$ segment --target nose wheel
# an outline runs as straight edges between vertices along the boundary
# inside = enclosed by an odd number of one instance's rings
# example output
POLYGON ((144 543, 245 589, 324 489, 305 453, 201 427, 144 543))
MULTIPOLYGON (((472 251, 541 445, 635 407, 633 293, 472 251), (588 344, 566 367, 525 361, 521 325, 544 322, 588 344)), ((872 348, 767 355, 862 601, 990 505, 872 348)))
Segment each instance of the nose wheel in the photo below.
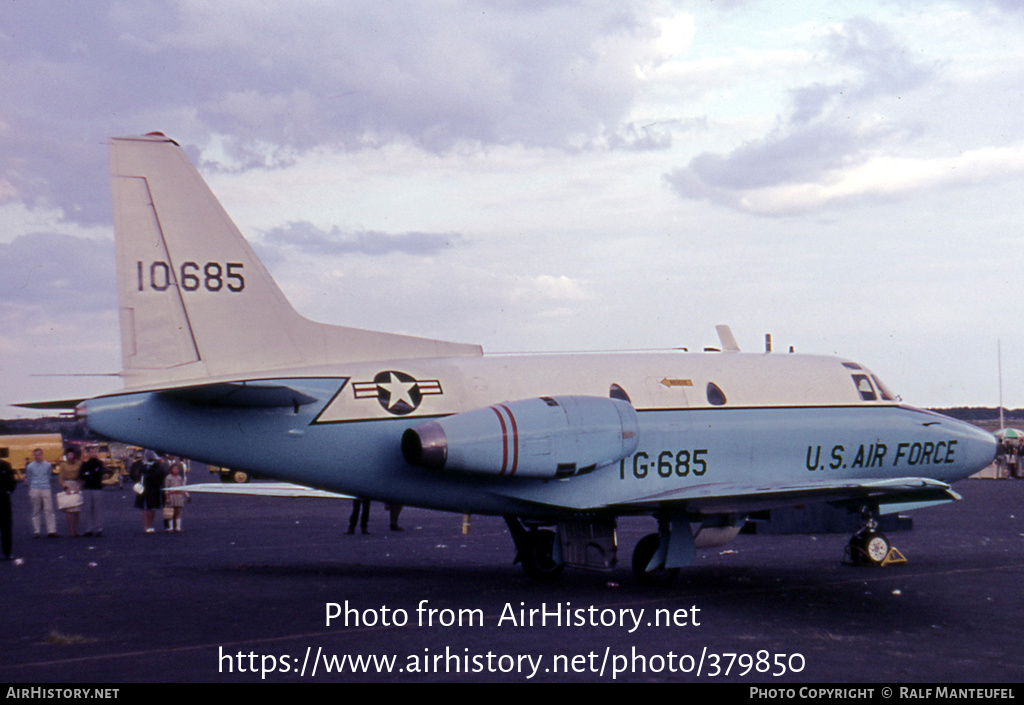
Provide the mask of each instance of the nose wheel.
POLYGON ((868 565, 881 566, 906 562, 905 558, 891 543, 886 535, 878 531, 878 523, 876 519, 877 510, 865 507, 861 510, 863 525, 850 540, 845 550, 843 563, 850 565, 868 565))

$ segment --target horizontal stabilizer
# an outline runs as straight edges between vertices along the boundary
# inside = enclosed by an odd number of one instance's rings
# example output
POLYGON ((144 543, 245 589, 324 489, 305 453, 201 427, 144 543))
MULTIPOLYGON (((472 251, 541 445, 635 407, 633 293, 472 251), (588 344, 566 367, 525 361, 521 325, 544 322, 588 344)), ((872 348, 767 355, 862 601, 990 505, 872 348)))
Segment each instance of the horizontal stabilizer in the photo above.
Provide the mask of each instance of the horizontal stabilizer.
POLYGON ((79 399, 58 400, 37 402, 29 402, 10 404, 13 406, 24 408, 40 410, 73 410, 80 404, 86 400, 79 397, 79 399))

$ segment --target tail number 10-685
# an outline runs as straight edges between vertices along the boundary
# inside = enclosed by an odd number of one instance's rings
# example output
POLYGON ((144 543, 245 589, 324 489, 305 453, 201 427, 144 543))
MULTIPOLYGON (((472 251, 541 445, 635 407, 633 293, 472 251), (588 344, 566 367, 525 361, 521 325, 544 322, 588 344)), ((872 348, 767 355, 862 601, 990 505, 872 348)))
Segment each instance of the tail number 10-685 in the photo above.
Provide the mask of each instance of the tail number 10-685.
POLYGON ((243 272, 244 263, 230 262, 226 263, 214 262, 199 263, 191 261, 187 261, 181 264, 177 271, 168 263, 163 261, 154 261, 148 264, 137 260, 137 282, 139 291, 153 290, 164 291, 178 285, 182 290, 191 292, 202 290, 213 292, 227 291, 232 292, 241 292, 246 287, 243 272))

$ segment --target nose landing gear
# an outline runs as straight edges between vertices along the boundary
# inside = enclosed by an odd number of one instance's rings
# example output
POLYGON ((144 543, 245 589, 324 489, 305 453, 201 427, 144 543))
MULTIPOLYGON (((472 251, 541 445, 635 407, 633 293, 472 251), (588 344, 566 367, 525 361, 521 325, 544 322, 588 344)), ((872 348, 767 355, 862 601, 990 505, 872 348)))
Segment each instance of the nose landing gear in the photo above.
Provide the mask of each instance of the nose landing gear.
POLYGON ((905 563, 906 559, 890 542, 884 534, 878 531, 877 508, 863 507, 861 511, 863 525, 851 539, 845 549, 843 563, 849 565, 868 565, 883 566, 887 565, 905 563))

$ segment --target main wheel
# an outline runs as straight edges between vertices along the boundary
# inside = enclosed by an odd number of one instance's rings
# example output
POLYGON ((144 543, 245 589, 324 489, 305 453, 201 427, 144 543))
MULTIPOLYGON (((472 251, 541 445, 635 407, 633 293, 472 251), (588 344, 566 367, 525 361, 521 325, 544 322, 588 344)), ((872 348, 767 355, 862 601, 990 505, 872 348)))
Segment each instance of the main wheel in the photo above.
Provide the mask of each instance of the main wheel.
POLYGON ((554 551, 555 533, 549 530, 538 530, 530 533, 527 538, 525 547, 520 556, 524 571, 530 578, 540 581, 549 581, 558 577, 564 569, 564 563, 557 563, 554 558, 554 551))
POLYGON ((632 558, 632 566, 634 574, 642 585, 662 585, 670 583, 677 577, 679 569, 661 567, 648 572, 647 567, 659 548, 661 539, 657 533, 647 535, 638 542, 634 550, 632 558))

